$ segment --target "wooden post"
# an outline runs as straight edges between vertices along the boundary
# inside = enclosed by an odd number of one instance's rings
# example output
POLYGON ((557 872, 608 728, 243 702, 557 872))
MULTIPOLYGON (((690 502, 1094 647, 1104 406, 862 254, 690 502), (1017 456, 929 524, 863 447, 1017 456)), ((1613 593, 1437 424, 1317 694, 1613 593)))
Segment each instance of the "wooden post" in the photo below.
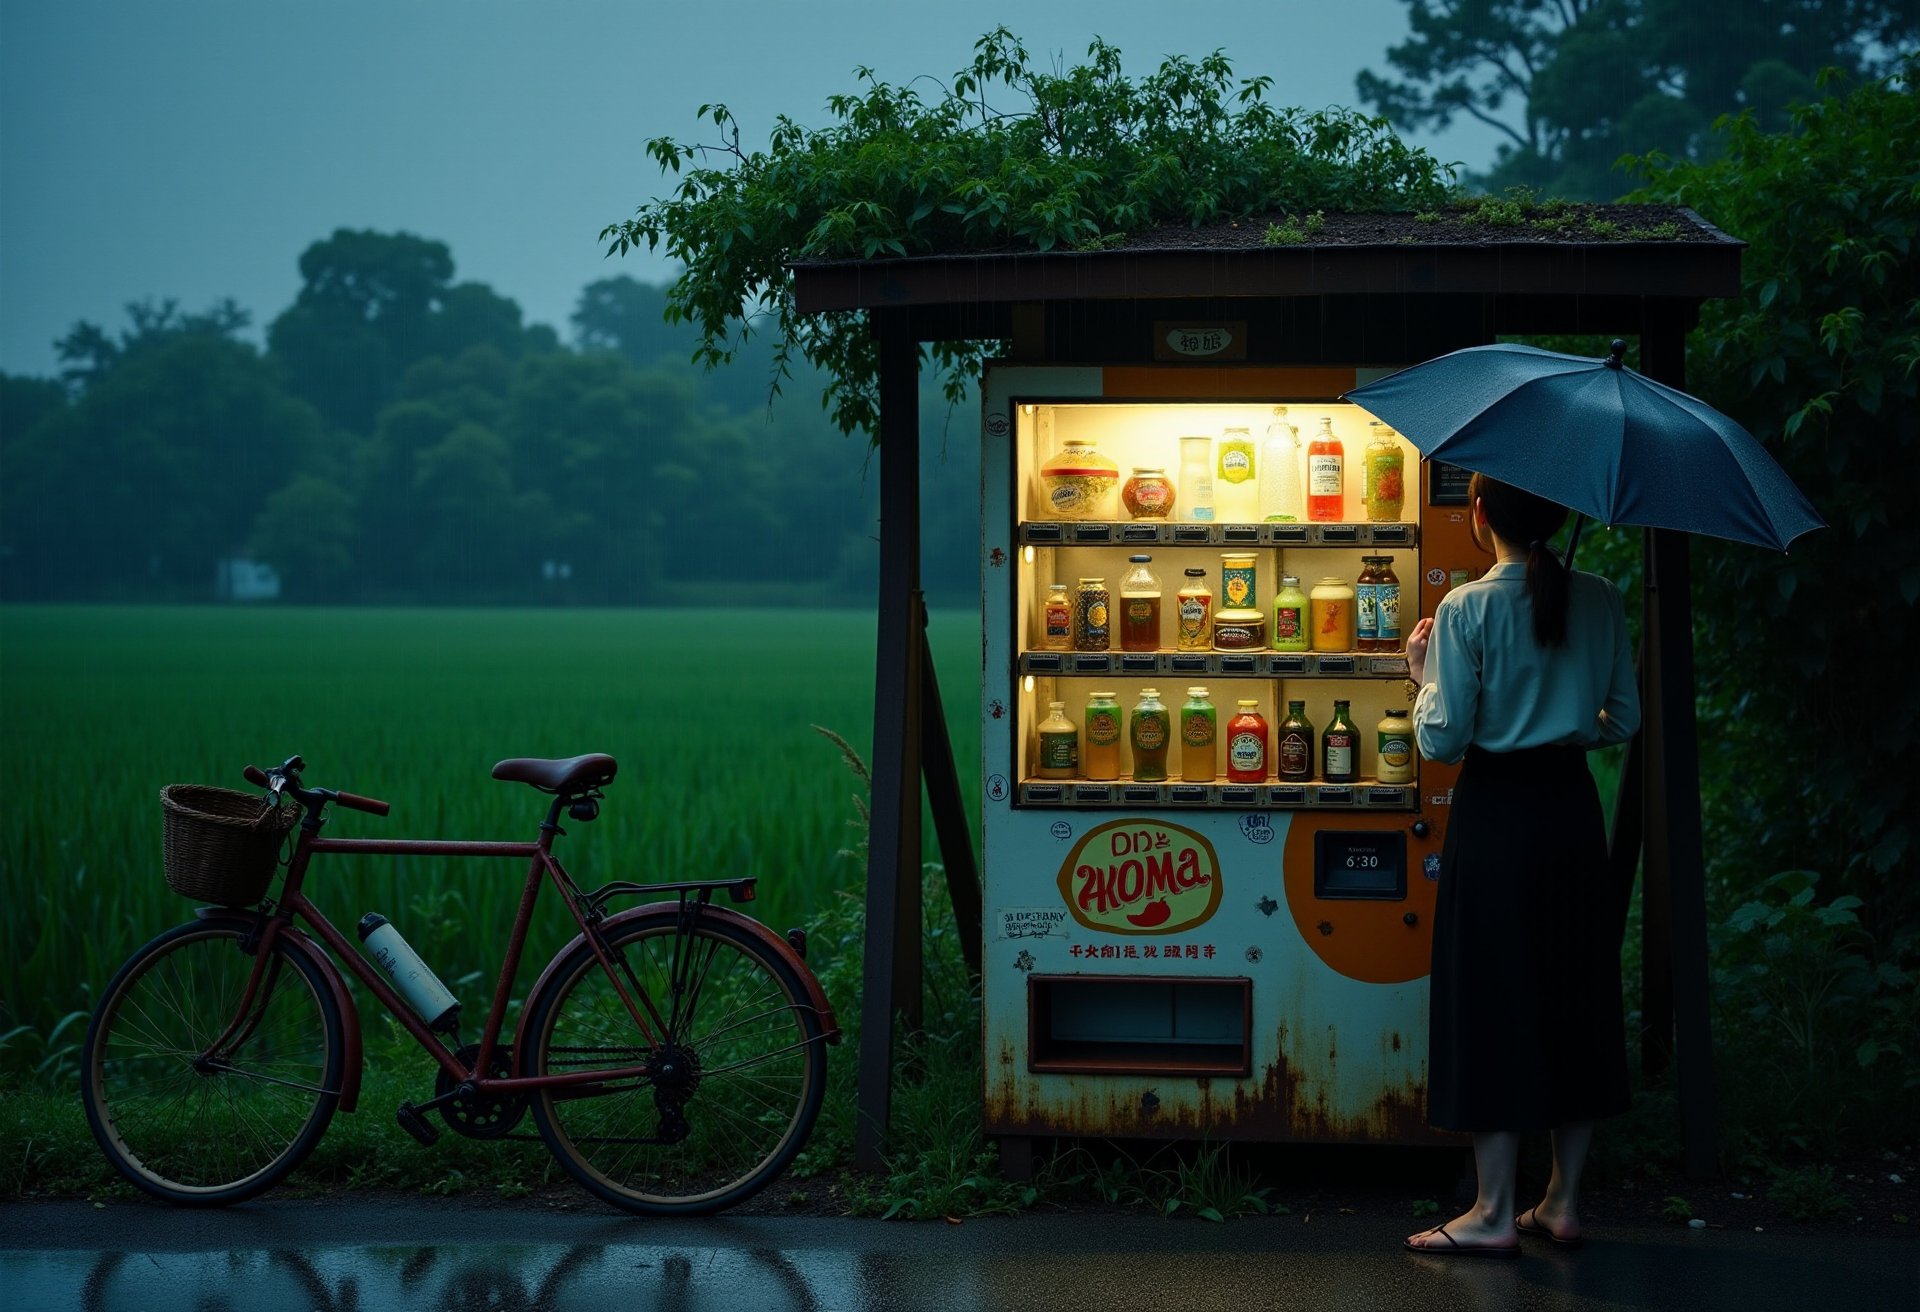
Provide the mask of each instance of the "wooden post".
POLYGON ((892 1060, 896 1019, 911 1029, 919 1028, 922 1011, 921 813, 924 621, 920 601, 919 437, 917 407, 918 345, 909 331, 904 310, 874 310, 871 327, 879 339, 881 527, 870 826, 855 1145, 856 1163, 864 1169, 882 1168, 890 1119, 892 1060))
POLYGON ((941 851, 947 888, 964 959, 971 977, 977 981, 981 970, 982 937, 980 873, 960 789, 960 781, 938 685, 934 661, 925 634, 925 605, 920 605, 923 683, 921 701, 924 747, 923 766, 929 804, 941 851))
MULTIPOLYGON (((1673 1041, 1686 1172, 1695 1179, 1708 1177, 1716 1166, 1714 1088, 1691 600, 1690 536, 1672 530, 1654 529, 1646 532, 1645 592, 1654 630, 1645 652, 1655 675, 1647 681, 1654 691, 1645 710, 1659 732, 1645 746, 1649 789, 1644 908, 1653 902, 1656 891, 1664 892, 1665 968, 1670 974, 1673 1041)), ((1684 388, 1686 320, 1679 314, 1651 315, 1641 341, 1641 358, 1646 375, 1675 388, 1684 388)), ((1649 939, 1647 961, 1652 962, 1657 942, 1649 939)))

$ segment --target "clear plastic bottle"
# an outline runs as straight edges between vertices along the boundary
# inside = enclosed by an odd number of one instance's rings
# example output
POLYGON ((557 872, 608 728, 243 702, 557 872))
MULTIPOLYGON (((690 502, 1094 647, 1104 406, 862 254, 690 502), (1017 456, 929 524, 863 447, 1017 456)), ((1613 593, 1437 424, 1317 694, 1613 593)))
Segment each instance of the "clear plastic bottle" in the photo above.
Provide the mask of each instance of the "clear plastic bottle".
POLYGON ((1119 621, 1120 651, 1150 652, 1159 650, 1162 597, 1162 580, 1150 569, 1151 555, 1137 554, 1129 557, 1130 569, 1121 581, 1119 621))
POLYGON ((1297 429, 1287 419, 1287 406, 1274 406, 1260 454, 1258 512, 1263 522, 1298 522, 1305 520, 1305 501, 1300 466, 1301 452, 1297 429))
POLYGON ((1182 436, 1180 440, 1180 473, 1176 491, 1176 506, 1179 519, 1191 522, 1212 522, 1215 518, 1213 473, 1212 468, 1212 438, 1204 436, 1182 436))

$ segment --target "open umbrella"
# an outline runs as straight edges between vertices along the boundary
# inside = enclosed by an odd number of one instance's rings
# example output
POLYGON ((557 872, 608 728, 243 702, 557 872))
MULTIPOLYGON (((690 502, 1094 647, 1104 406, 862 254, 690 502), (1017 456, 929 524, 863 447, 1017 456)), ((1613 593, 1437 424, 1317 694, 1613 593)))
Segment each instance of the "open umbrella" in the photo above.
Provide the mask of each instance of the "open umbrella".
POLYGON ((1624 341, 1614 340, 1610 359, 1565 355, 1513 343, 1465 348, 1348 391, 1343 398, 1368 410, 1412 441, 1424 456, 1469 469, 1550 499, 1604 524, 1674 529, 1780 549, 1825 522, 1775 461, 1743 427, 1703 402, 1623 366, 1624 341))

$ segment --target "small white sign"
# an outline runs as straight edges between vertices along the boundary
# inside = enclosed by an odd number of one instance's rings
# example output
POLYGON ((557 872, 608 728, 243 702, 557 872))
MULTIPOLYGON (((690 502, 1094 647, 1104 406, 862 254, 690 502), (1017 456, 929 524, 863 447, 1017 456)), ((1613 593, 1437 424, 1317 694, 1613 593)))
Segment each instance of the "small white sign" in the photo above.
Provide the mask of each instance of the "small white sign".
POLYGON ((1032 907, 1008 907, 998 909, 998 932, 996 937, 1003 940, 1022 939, 1068 939, 1068 911, 1064 908, 1032 907))
POLYGON ((1170 350, 1182 356, 1199 357, 1218 355, 1227 350, 1233 343, 1233 333, 1222 327, 1176 327, 1167 332, 1165 339, 1170 350))

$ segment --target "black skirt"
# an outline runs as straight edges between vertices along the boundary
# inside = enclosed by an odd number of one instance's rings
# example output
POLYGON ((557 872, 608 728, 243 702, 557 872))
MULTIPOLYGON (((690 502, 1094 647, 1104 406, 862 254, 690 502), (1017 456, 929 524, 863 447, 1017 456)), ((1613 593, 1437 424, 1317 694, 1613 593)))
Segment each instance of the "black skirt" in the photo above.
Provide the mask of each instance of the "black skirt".
POLYGON ((1618 1114, 1629 1106, 1620 967, 1620 900, 1611 888, 1601 807, 1583 752, 1575 748, 1542 748, 1496 753, 1470 748, 1455 789, 1441 863, 1432 957, 1428 1119, 1437 1128, 1460 1131, 1531 1131, 1618 1114))

